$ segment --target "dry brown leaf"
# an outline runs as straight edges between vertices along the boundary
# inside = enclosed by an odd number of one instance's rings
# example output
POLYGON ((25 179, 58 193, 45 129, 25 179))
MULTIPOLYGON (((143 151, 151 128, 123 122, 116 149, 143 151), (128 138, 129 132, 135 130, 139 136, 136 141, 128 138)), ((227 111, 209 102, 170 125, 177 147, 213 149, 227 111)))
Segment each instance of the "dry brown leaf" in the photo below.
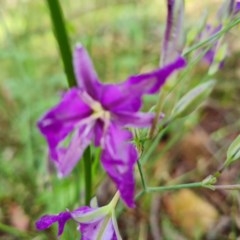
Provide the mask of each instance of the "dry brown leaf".
POLYGON ((205 200, 190 190, 184 189, 172 194, 167 195, 164 201, 168 213, 170 217, 182 230, 186 235, 192 238, 199 237, 208 232, 216 223, 218 219, 219 215, 215 207, 205 200))

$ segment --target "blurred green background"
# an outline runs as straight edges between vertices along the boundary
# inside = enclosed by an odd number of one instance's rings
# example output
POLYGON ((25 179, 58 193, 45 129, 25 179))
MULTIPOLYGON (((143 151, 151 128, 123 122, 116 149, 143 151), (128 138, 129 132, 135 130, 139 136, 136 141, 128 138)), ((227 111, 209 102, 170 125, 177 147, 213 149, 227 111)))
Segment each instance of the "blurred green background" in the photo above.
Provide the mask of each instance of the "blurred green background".
MULTIPOLYGON (((54 168, 48 163, 46 143, 36 128, 36 122, 44 113, 48 109, 56 103, 67 86, 62 64, 52 29, 48 9, 45 1, 16 0, 1 0, 0 17, 0 170, 0 239, 6 240, 19 239, 56 239, 56 229, 53 228, 43 233, 36 232, 34 225, 35 220, 45 213, 56 213, 68 208, 75 208, 82 199, 78 192, 81 186, 81 166, 69 177, 59 182, 54 168)), ((122 0, 87 0, 81 1, 61 0, 72 50, 77 42, 81 42, 89 51, 101 80, 105 82, 116 82, 126 79, 129 75, 153 69, 158 67, 161 42, 164 30, 166 13, 165 1, 161 0, 134 0, 130 1, 122 0)), ((239 81, 240 77, 239 66, 239 27, 228 35, 228 40, 230 44, 230 55, 226 62, 226 69, 218 74, 217 78, 222 80, 211 97, 212 102, 223 108, 225 122, 221 128, 221 132, 211 132, 211 137, 220 141, 224 140, 219 149, 228 144, 231 139, 226 140, 225 136, 239 129, 239 110, 237 106, 239 102, 239 81)), ((185 26, 186 30, 194 26, 203 13, 204 8, 209 11, 209 19, 214 23, 216 10, 221 1, 188 1, 186 3, 186 15, 185 26)), ((193 115, 190 120, 190 124, 180 132, 169 148, 173 146, 189 131, 200 122, 199 115, 193 115)), ((62 239, 78 239, 74 223, 68 226, 62 239)), ((206 68, 204 64, 192 71, 193 81, 198 82, 206 68)), ((101 172, 100 176, 95 179, 96 185, 105 175, 101 172)), ((183 93, 189 90, 188 85, 181 85, 183 93)), ((170 229, 167 216, 164 227, 170 229)), ((139 239, 133 235, 127 239, 139 239)), ((144 236, 153 239, 150 233, 144 236)), ((169 239, 167 234, 164 239, 169 239)))

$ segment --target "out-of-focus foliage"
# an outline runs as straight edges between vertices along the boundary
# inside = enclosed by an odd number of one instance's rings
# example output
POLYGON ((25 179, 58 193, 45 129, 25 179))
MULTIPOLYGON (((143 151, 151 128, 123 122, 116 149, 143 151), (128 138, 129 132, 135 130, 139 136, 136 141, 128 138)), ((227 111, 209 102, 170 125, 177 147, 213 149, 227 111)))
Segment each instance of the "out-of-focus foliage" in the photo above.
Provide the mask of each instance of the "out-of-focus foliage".
MULTIPOLYGON (((8 240, 15 239, 54 239, 55 233, 53 229, 43 233, 36 233, 33 222, 41 215, 47 212, 55 213, 62 211, 67 207, 72 208, 82 204, 83 200, 79 190, 82 185, 81 165, 71 176, 60 181, 57 177, 54 167, 48 163, 46 144, 36 129, 36 122, 45 111, 56 102, 67 87, 66 80, 51 26, 48 10, 44 1, 18 0, 0 1, 0 61, 1 65, 0 78, 0 238, 8 240), (25 221, 25 225, 19 226, 15 223, 25 221)), ((101 80, 107 82, 114 82, 124 80, 128 75, 146 71, 157 67, 159 62, 160 44, 164 29, 166 10, 164 6, 164 1, 158 0, 151 1, 143 0, 138 1, 114 0, 87 0, 83 1, 61 0, 72 47, 78 42, 84 44, 91 55, 101 80)), ((227 68, 217 76, 222 79, 213 96, 213 102, 217 99, 225 107, 235 110, 225 117, 227 122, 225 127, 212 134, 213 139, 221 139, 236 129, 231 127, 233 122, 239 127, 239 121, 235 118, 236 106, 232 103, 239 100, 236 74, 240 78, 239 69, 235 72, 237 57, 233 57, 226 63, 227 68)), ((221 1, 188 1, 186 3, 186 30, 195 24, 196 19, 203 14, 202 10, 206 8, 213 12, 221 1)), ((178 86, 183 94, 201 81, 201 72, 205 70, 204 65, 192 72, 192 82, 186 82, 184 86, 178 86)), ((186 127, 195 125, 198 121, 198 116, 193 115, 187 123, 180 123, 182 129, 169 143, 168 149, 175 144, 185 133, 186 127)), ((231 43, 231 51, 236 53, 239 59, 240 52, 237 43, 238 33, 236 29, 228 36, 231 43)), ((166 113, 171 112, 171 108, 182 95, 178 94, 167 101, 163 108, 166 113)), ((76 239, 75 225, 67 227, 62 239, 76 239)), ((95 163, 95 180, 96 184, 102 180, 103 176, 100 165, 95 163)), ((171 126, 173 132, 179 131, 179 124, 171 126)), ((222 141, 222 145, 226 146, 229 142, 222 141)), ((171 81, 166 89, 171 89, 171 81)), ((151 104, 155 99, 147 99, 151 104)))

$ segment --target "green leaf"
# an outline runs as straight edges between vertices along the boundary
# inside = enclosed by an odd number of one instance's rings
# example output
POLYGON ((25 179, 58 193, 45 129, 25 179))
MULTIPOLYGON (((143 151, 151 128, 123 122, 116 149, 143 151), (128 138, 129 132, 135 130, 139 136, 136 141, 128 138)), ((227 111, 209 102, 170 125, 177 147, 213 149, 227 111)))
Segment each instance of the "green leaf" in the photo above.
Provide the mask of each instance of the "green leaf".
POLYGON ((240 158, 240 135, 232 142, 227 151, 227 159, 224 164, 224 166, 228 166, 232 163, 240 158))
POLYGON ((185 95, 180 99, 173 109, 171 118, 181 118, 186 116, 190 114, 200 106, 208 96, 212 90, 215 83, 215 82, 216 81, 212 80, 201 84, 197 86, 191 90, 185 95))

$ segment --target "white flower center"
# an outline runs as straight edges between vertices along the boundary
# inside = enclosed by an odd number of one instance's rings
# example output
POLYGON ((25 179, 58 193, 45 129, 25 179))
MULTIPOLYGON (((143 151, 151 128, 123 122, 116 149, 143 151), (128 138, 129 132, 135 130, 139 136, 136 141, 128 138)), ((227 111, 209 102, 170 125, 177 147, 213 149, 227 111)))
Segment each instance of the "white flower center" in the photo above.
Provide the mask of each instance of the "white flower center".
POLYGON ((92 108, 93 112, 92 116, 94 119, 98 119, 98 118, 104 121, 105 123, 105 121, 109 121, 111 116, 110 112, 104 109, 100 103, 94 100, 92 101, 95 101, 91 103, 90 106, 92 108))
POLYGON ((103 107, 101 103, 95 100, 85 92, 84 91, 81 95, 81 99, 93 110, 93 113, 87 118, 85 118, 82 122, 81 120, 81 124, 85 124, 89 122, 89 121, 93 121, 99 119, 101 119, 102 120, 104 125, 103 130, 103 135, 101 140, 101 144, 104 144, 104 135, 105 135, 110 124, 111 117, 111 113, 105 109, 103 107))
POLYGON ((105 136, 107 132, 108 126, 109 128, 111 118, 111 114, 110 111, 105 110, 100 102, 99 102, 95 100, 90 96, 86 93, 83 93, 82 98, 90 107, 93 111, 89 118, 85 119, 85 121, 90 121, 94 120, 101 119, 103 123, 103 134, 101 137, 100 142, 101 146, 104 146, 105 144, 105 136))

